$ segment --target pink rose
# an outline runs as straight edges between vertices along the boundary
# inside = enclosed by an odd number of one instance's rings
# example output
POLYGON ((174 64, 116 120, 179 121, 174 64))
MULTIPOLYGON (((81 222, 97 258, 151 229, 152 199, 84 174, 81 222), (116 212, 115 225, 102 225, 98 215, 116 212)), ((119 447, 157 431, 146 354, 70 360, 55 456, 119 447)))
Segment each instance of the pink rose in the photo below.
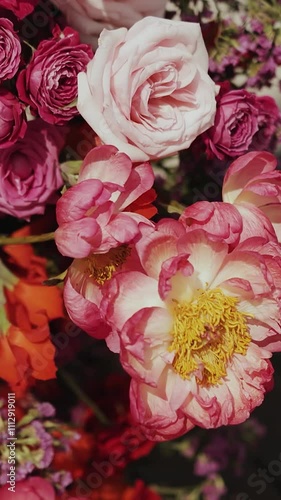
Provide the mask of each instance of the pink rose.
POLYGON ((205 133, 205 140, 207 148, 207 152, 210 157, 216 157, 221 160, 230 157, 236 157, 247 152, 252 142, 254 136, 259 128, 258 122, 259 108, 256 96, 243 89, 227 91, 229 89, 222 87, 217 99, 217 110, 214 125, 205 133))
POLYGON ((58 29, 54 30, 52 39, 41 41, 34 53, 31 60, 26 69, 22 70, 17 81, 17 87, 20 99, 29 104, 31 108, 36 110, 41 118, 45 121, 52 124, 62 124, 68 121, 78 113, 75 103, 77 96, 77 74, 81 71, 83 71, 93 55, 92 50, 88 45, 80 43, 78 33, 70 28, 65 28, 63 32, 58 29))
POLYGON ((38 477, 30 477, 23 481, 16 482, 15 492, 9 492, 9 485, 6 485, 0 488, 0 500, 7 500, 11 497, 15 500, 55 500, 56 498, 55 492, 53 488, 50 483, 46 480, 42 478, 38 477))
POLYGON ((111 0, 70 0, 66 2, 65 0, 53 0, 53 3, 65 14, 68 24, 78 31, 83 41, 90 44, 96 49, 98 45, 98 38, 101 32, 104 28, 109 29, 124 27, 129 28, 138 21, 147 16, 154 16, 163 17, 167 0, 121 0, 117 1, 111 0))
POLYGON ((21 45, 20 40, 18 36, 15 32, 12 22, 8 19, 4 18, 0 18, 0 48, 1 46, 0 55, 0 81, 11 79, 16 73, 19 67, 21 54, 21 45))
POLYGON ((55 201, 54 193, 61 187, 63 183, 59 167, 58 154, 63 145, 64 141, 61 133, 58 132, 57 128, 49 126, 39 119, 28 123, 27 131, 23 139, 19 139, 16 143, 9 148, 0 151, 0 212, 6 213, 19 218, 29 219, 31 215, 44 213, 45 205, 55 201))
POLYGON ((216 107, 216 86, 208 75, 208 55, 203 40, 199 24, 147 17, 134 25, 129 31, 125 28, 111 31, 103 30, 95 56, 88 66, 87 71, 78 75, 78 110, 104 143, 114 145, 121 151, 125 153, 134 161, 145 161, 151 158, 165 157, 190 146, 194 139, 213 124, 216 107))
POLYGON ((26 130, 27 126, 24 113, 23 108, 17 97, 7 90, 3 88, 0 88, 0 149, 6 148, 10 146, 15 143, 18 139, 23 138, 26 130))
POLYGON ((38 0, 0 0, 0 7, 2 7, 11 11, 20 19, 22 19, 31 13, 34 9, 38 2, 38 0))

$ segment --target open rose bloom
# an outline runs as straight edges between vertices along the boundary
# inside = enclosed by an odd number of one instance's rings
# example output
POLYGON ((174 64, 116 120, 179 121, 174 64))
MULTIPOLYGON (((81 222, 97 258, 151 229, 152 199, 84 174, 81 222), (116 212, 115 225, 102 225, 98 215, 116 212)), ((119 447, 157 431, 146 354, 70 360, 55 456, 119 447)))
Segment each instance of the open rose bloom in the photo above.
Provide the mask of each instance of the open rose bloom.
POLYGON ((122 28, 113 31, 103 30, 99 40, 99 46, 92 61, 88 64, 86 72, 81 72, 78 76, 78 102, 77 107, 80 113, 104 143, 113 145, 126 154, 134 161, 141 161, 168 156, 189 147, 196 137, 213 125, 215 116, 217 87, 208 75, 208 56, 199 23, 186 23, 151 17, 147 17, 137 23, 129 30, 122 28))
MULTIPOLYGON (((217 237, 201 229, 186 228, 185 222, 163 219, 154 229, 146 228, 136 246, 144 271, 121 272, 110 281, 104 291, 102 306, 105 316, 120 338, 120 357, 123 367, 132 377, 130 392, 131 410, 135 419, 147 437, 154 440, 172 439, 185 433, 195 425, 206 428, 240 423, 249 417, 251 411, 262 402, 273 372, 270 360, 272 351, 281 350, 280 324, 281 262, 281 251, 277 241, 268 242, 261 237, 249 238, 240 243, 228 244, 223 234, 223 227, 217 237)), ((229 225, 233 216, 229 211, 229 221, 224 221, 225 235, 229 239, 229 225)))

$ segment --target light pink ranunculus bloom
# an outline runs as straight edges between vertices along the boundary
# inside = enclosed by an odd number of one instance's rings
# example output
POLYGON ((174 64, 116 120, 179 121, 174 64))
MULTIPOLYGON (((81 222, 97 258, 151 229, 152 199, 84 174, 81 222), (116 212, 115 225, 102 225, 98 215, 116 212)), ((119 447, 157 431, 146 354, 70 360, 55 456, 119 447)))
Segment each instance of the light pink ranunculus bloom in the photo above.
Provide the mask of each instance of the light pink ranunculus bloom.
POLYGON ((160 440, 172 439, 185 433, 195 425, 206 428, 211 428, 244 422, 255 407, 261 404, 272 377, 273 369, 269 360, 272 351, 281 350, 280 311, 280 292, 281 250, 277 242, 268 242, 262 238, 251 238, 235 245, 233 249, 222 239, 215 239, 202 229, 186 230, 180 222, 164 219, 137 243, 138 252, 145 272, 122 272, 112 279, 104 293, 102 308, 109 322, 118 330, 120 338, 120 357, 123 367, 132 377, 130 392, 131 410, 134 418, 149 439, 160 440))
POLYGON ((68 24, 77 30, 80 34, 81 40, 92 45, 95 50, 98 45, 98 38, 103 29, 111 29, 123 27, 129 28, 138 21, 147 16, 153 16, 164 17, 167 0, 73 0, 53 0, 52 2, 65 14, 68 24))
POLYGON ((55 490, 52 486, 47 480, 40 477, 29 477, 27 480, 16 482, 15 493, 8 490, 9 486, 8 484, 0 488, 0 500, 8 500, 11 496, 15 500, 55 500, 56 498, 55 490))
POLYGON ((247 226, 248 230, 257 231, 259 226, 261 231, 267 231, 269 235, 269 239, 272 239, 272 230, 270 226, 272 225, 280 243, 281 241, 281 172, 276 169, 277 163, 275 156, 268 152, 264 151, 254 151, 246 154, 240 157, 233 162, 228 169, 224 179, 222 191, 223 201, 234 204, 242 216, 245 227, 247 226))
POLYGON ((92 61, 88 64, 86 72, 81 72, 78 76, 78 102, 77 107, 80 113, 105 144, 113 144, 121 151, 129 155, 133 162, 168 156, 189 147, 196 137, 213 125, 216 109, 216 97, 217 87, 208 75, 208 56, 199 24, 147 17, 137 23, 129 30, 122 28, 112 31, 104 30, 100 37, 99 46, 92 61))
POLYGON ((154 175, 150 163, 144 163, 134 166, 127 155, 119 152, 114 146, 101 146, 95 148, 88 153, 83 162, 77 184, 68 189, 57 202, 57 221, 59 226, 55 233, 55 241, 60 252, 64 255, 75 258, 83 258, 95 253, 105 253, 119 245, 131 243, 139 234, 139 224, 152 224, 146 217, 137 212, 137 200, 150 191, 154 181, 154 175))

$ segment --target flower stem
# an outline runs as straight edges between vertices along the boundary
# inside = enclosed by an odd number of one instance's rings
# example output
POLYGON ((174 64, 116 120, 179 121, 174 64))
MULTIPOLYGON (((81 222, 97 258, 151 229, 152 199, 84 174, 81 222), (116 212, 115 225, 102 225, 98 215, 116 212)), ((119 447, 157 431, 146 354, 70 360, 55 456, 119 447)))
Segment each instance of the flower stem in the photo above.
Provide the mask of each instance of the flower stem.
POLYGON ((27 244, 43 242, 51 240, 54 240, 55 234, 54 232, 50 232, 43 234, 39 235, 35 235, 20 237, 12 237, 0 236, 0 246, 6 245, 23 244, 27 244))
POLYGON ((111 424, 107 417, 98 406, 81 388, 69 372, 65 370, 59 370, 59 375, 76 396, 90 408, 93 412, 96 417, 102 424, 107 426, 111 424))

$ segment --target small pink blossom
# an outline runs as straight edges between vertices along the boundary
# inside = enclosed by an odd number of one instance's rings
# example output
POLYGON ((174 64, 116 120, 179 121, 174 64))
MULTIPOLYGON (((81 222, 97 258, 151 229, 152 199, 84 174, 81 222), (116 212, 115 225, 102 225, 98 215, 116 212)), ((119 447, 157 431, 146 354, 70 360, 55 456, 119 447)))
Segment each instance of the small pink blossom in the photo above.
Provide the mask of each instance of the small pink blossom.
POLYGON ((223 182, 222 194, 224 202, 231 203, 237 208, 242 216, 244 226, 253 231, 260 231, 268 233, 268 239, 274 239, 274 229, 279 241, 281 241, 281 172, 276 169, 277 164, 277 160, 271 153, 264 151, 254 151, 246 154, 235 160, 228 169, 223 182))
POLYGON ((56 231, 56 244, 61 254, 76 258, 84 258, 94 253, 105 253, 119 245, 131 243, 139 234, 139 225, 144 224, 151 224, 147 218, 137 212, 136 208, 131 211, 133 204, 146 193, 150 191, 154 181, 154 175, 151 167, 147 162, 134 166, 127 155, 119 152, 114 146, 100 146, 92 150, 84 159, 79 176, 78 183, 67 190, 57 202, 57 220, 59 227, 56 231))
POLYGON ((122 272, 115 276, 103 290, 102 310, 108 322, 118 331, 120 339, 120 357, 123 367, 132 377, 130 392, 131 410, 134 418, 149 439, 160 440, 172 439, 185 433, 195 425, 208 428, 240 423, 247 419, 254 408, 262 403, 268 384, 272 378, 273 369, 269 360, 272 352, 281 349, 280 312, 280 287, 281 253, 279 244, 257 237, 248 239, 243 242, 229 245, 222 236, 216 239, 205 230, 185 228, 181 222, 163 219, 154 229, 149 228, 136 245, 140 260, 145 272, 122 272))

